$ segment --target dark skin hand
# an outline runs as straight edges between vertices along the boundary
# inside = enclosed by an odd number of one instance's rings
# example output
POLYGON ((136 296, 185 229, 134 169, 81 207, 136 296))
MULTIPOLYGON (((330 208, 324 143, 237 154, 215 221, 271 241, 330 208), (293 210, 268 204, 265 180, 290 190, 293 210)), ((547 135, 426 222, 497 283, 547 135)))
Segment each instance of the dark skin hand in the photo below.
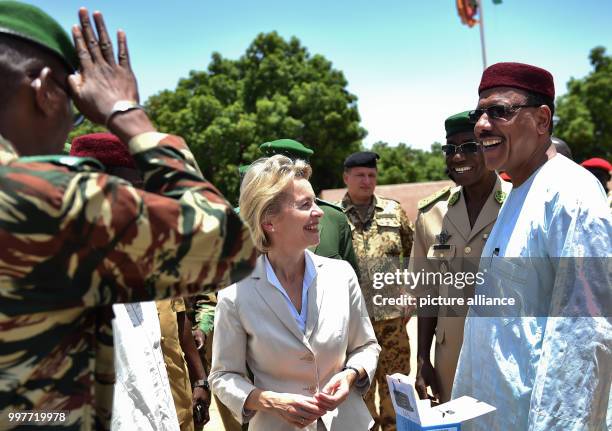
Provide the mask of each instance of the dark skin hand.
POLYGON ((418 337, 417 360, 417 368, 415 384, 415 388, 418 394, 421 399, 431 399, 439 401, 439 386, 430 357, 430 350, 437 323, 437 317, 418 317, 418 337), (434 397, 428 395, 427 390, 427 386, 431 387, 434 397))
POLYGON ((206 337, 204 333, 201 329, 197 328, 196 329, 192 331, 193 337, 196 345, 196 349, 199 350, 204 346, 206 341, 206 337))
MULTIPOLYGON (((192 325, 190 320, 185 312, 177 312, 177 319, 180 345, 185 355, 191 382, 207 378, 206 374, 194 341, 191 330, 192 325)), ((203 422, 195 422, 196 418, 194 414, 194 423, 196 427, 200 427, 210 421, 209 412, 209 408, 211 400, 211 393, 202 387, 194 387, 192 393, 192 407, 195 409, 198 404, 202 406, 203 422)))
MULTIPOLYGON (((94 32, 87 9, 81 8, 79 12, 80 26, 73 26, 72 33, 75 46, 80 63, 79 73, 74 73, 68 77, 71 95, 76 106, 88 119, 95 123, 106 124, 109 116, 116 102, 123 100, 139 101, 139 97, 136 79, 131 68, 126 36, 122 30, 117 33, 118 57, 115 61, 113 48, 101 12, 94 12, 93 16, 98 36, 94 32)), ((125 143, 138 134, 155 130, 145 113, 140 110, 134 110, 114 115, 107 125, 111 131, 119 137, 125 143)))

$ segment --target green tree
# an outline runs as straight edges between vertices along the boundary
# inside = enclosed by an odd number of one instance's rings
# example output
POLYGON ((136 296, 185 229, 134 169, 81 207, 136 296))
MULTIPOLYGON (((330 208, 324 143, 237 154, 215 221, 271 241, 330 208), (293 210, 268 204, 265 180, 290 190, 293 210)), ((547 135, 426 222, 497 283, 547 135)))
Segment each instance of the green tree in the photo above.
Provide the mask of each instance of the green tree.
POLYGON ((572 150, 575 160, 579 162, 592 157, 612 158, 612 57, 606 54, 604 47, 596 47, 591 50, 589 58, 593 69, 587 76, 581 79, 570 79, 567 85, 568 92, 557 99, 556 112, 558 119, 554 134, 567 142, 572 150))
POLYGON ((312 182, 316 190, 341 186, 342 163, 347 154, 359 150, 366 131, 361 127, 357 106, 357 98, 346 90, 347 82, 343 73, 333 68, 332 63, 320 55, 311 55, 295 36, 286 42, 276 32, 258 35, 241 58, 234 60, 224 58, 215 52, 206 71, 191 71, 188 77, 180 80, 175 91, 163 91, 149 98, 145 104, 154 123, 163 131, 183 136, 190 146, 204 173, 233 202, 237 201, 239 187, 238 166, 252 161, 261 156, 257 146, 264 142, 281 138, 297 139, 315 151, 312 161, 314 173, 312 182))
POLYGON ((432 144, 429 151, 411 148, 402 142, 396 146, 391 146, 384 142, 378 142, 373 145, 372 150, 380 155, 378 179, 379 185, 431 181, 447 179, 445 172, 446 169, 445 160, 441 150, 441 144, 437 143, 432 144))

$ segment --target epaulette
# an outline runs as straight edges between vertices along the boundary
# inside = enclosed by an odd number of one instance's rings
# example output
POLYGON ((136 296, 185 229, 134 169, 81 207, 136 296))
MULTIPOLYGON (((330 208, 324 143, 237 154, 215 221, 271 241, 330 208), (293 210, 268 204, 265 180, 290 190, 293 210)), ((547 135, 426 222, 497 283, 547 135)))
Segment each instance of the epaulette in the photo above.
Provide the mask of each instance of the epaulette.
POLYGON ((447 186, 425 198, 420 200, 417 205, 417 207, 419 210, 423 209, 429 205, 433 203, 438 201, 448 193, 450 192, 451 188, 450 186, 447 186))
POLYGON ((20 163, 49 163, 60 166, 66 167, 74 171, 104 171, 105 169, 103 165, 97 159, 86 157, 77 157, 65 155, 46 155, 42 156, 35 156, 21 157, 16 161, 20 163))
POLYGON ((318 198, 315 199, 317 205, 322 206, 320 205, 327 206, 328 206, 342 212, 343 210, 343 208, 335 203, 334 203, 318 198))
POLYGON ((460 188, 456 190, 452 192, 452 193, 448 200, 448 206, 454 206, 459 200, 461 195, 461 191, 460 188))

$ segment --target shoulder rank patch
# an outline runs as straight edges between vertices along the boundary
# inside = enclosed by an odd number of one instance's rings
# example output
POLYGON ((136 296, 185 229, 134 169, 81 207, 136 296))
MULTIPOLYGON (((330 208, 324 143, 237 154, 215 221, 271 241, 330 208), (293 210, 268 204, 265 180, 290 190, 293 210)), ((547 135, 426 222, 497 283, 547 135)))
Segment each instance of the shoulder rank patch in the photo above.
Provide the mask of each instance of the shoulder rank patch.
POLYGON ((343 211, 343 210, 342 206, 337 203, 334 203, 318 198, 315 199, 317 205, 321 205, 331 207, 339 211, 343 211))
POLYGON ((455 205, 458 201, 461 193, 460 190, 457 190, 450 196, 448 201, 448 205, 451 206, 455 205))
POLYGON ((506 192, 499 190, 495 193, 494 198, 499 204, 503 204, 507 196, 506 192))
POLYGON ((433 203, 439 200, 444 196, 451 190, 451 186, 447 186, 427 197, 423 199, 418 202, 417 207, 419 210, 423 209, 432 203, 433 203))
POLYGON ((43 156, 34 156, 22 157, 18 159, 18 162, 23 163, 49 163, 70 168, 71 170, 78 171, 105 171, 104 166, 96 159, 88 157, 77 157, 65 155, 47 155, 43 156))

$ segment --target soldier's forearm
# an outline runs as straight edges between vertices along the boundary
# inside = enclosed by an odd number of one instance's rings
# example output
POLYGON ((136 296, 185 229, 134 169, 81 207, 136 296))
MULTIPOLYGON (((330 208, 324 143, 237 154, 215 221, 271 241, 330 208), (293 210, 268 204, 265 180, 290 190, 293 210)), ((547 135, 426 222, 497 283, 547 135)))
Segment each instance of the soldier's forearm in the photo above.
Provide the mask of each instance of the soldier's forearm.
POLYGON ((418 328, 417 357, 425 358, 429 359, 431 347, 437 324, 437 317, 418 317, 418 328))

